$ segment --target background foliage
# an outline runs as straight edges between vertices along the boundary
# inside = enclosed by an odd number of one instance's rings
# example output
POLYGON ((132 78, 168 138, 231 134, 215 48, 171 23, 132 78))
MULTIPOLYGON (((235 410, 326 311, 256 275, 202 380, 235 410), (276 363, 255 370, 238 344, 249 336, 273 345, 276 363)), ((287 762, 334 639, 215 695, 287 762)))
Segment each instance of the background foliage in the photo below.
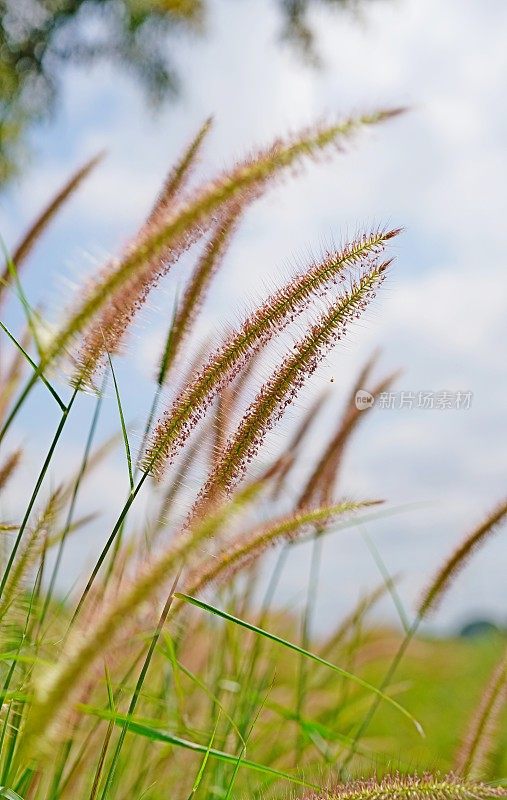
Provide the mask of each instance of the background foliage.
MULTIPOLYGON (((140 82, 153 106, 162 100, 174 98, 183 85, 176 64, 171 57, 171 41, 182 35, 204 35, 213 6, 205 0, 0 0, 0 186, 21 169, 28 155, 27 134, 33 124, 53 111, 58 100, 59 79, 67 64, 83 66, 99 60, 112 60, 140 82)), ((303 56, 317 63, 317 51, 308 18, 309 6, 318 1, 330 6, 355 6, 351 0, 271 0, 281 8, 282 36, 296 45, 303 56)))

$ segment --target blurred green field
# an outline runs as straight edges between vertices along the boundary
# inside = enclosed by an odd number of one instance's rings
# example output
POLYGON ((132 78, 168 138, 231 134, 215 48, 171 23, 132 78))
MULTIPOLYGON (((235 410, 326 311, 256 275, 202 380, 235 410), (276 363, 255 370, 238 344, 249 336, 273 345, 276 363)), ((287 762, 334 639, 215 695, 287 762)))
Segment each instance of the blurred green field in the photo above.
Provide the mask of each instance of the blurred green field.
MULTIPOLYGON (((275 643, 271 643, 226 623, 211 631, 207 624, 199 625, 192 640, 211 652, 182 649, 180 661, 199 673, 219 703, 222 712, 210 706, 207 725, 202 715, 205 695, 183 681, 181 710, 172 719, 171 727, 206 744, 199 732, 216 724, 213 746, 228 752, 237 752, 238 742, 223 714, 229 715, 248 740, 247 758, 324 785, 336 775, 348 750, 347 745, 373 701, 371 694, 326 668, 305 659, 275 643), (244 669, 255 659, 255 675, 244 669), (217 651, 225 654, 217 665, 217 651), (301 667, 305 678, 301 684, 301 667)), ((457 750, 490 677, 505 650, 505 636, 497 632, 470 638, 417 638, 410 644, 390 686, 389 693, 422 724, 426 735, 422 739, 413 725, 385 702, 381 702, 351 764, 351 775, 384 775, 399 771, 405 773, 445 773, 453 770, 457 750)), ((312 641, 312 651, 379 687, 401 642, 401 634, 387 628, 369 628, 363 619, 357 628, 349 626, 345 635, 331 648, 328 642, 312 641)), ((507 774, 507 727, 504 722, 495 740, 487 772, 501 781, 507 774)), ((299 641, 297 620, 273 613, 265 628, 292 642, 299 641)), ((213 797, 213 787, 225 786, 230 768, 210 758, 205 784, 213 797)), ((236 785, 246 793, 259 791, 258 775, 245 768, 240 770, 236 785)), ((198 769, 198 758, 173 748, 173 770, 198 769)), ((268 781, 263 786, 263 797, 277 797, 268 781)), ((149 700, 143 711, 150 716, 155 712, 149 700)), ((251 610, 244 618, 254 618, 251 610)))
MULTIPOLYGON (((448 770, 452 768, 454 755, 466 725, 471 716, 491 673, 505 648, 505 637, 493 634, 470 639, 459 638, 445 639, 417 639, 411 646, 397 672, 396 683, 400 689, 400 698, 422 724, 426 735, 424 740, 409 728, 400 729, 400 721, 387 705, 374 717, 369 735, 381 739, 381 750, 392 753, 393 765, 402 769, 425 768, 429 770, 448 770)), ((496 753, 491 773, 500 776, 507 776, 507 721, 505 717, 495 749, 496 753)), ((368 665, 363 672, 365 676, 374 683, 383 673, 380 660, 373 665, 368 665)), ((384 664, 387 670, 387 659, 384 664)))

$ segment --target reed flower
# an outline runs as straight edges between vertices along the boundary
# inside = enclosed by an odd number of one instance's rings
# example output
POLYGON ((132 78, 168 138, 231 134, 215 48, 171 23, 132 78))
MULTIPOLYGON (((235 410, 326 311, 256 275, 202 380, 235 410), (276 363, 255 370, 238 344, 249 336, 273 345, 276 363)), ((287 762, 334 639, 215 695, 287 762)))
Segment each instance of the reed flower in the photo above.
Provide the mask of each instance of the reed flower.
MULTIPOLYGON (((105 154, 101 152, 88 161, 74 173, 70 177, 37 217, 18 243, 12 255, 12 261, 18 273, 43 234, 60 210, 77 190, 81 184, 101 161, 105 154)), ((0 304, 12 278, 12 272, 7 265, 0 278, 0 304)))
POLYGON ((282 416, 285 410, 303 386, 307 377, 313 373, 329 348, 345 335, 348 325, 357 318, 375 296, 376 291, 384 279, 390 261, 381 261, 376 254, 364 264, 357 278, 352 278, 346 292, 335 301, 317 323, 311 326, 307 336, 295 346, 293 354, 287 357, 278 369, 262 388, 247 410, 235 434, 231 437, 219 462, 214 468, 200 495, 195 511, 200 510, 209 500, 213 500, 215 493, 226 492, 235 483, 241 479, 267 433, 282 416))
POLYGON ((37 749, 42 745, 44 737, 52 738, 58 729, 58 713, 68 705, 70 695, 74 695, 81 683, 85 681, 92 666, 116 640, 125 623, 137 610, 154 598, 167 581, 171 573, 175 573, 187 557, 198 545, 211 536, 256 496, 260 488, 258 484, 238 494, 231 502, 224 505, 182 535, 175 538, 164 551, 154 558, 128 587, 119 591, 114 599, 93 624, 84 629, 75 630, 69 637, 57 663, 50 669, 46 669, 36 684, 36 693, 25 733, 24 747, 28 750, 37 749))
MULTIPOLYGON (((96 368, 105 358, 107 352, 112 353, 117 352, 131 323, 147 296, 158 280, 200 236, 202 231, 197 229, 172 248, 163 248, 144 264, 140 264, 138 272, 127 281, 121 291, 109 298, 100 314, 90 327, 80 345, 77 357, 78 367, 76 382, 89 380, 96 368)), ((176 164, 170 171, 159 194, 148 216, 131 245, 127 249, 126 255, 151 237, 157 226, 163 225, 176 205, 179 197, 186 187, 205 138, 212 126, 209 118, 201 127, 176 164)), ((97 280, 99 285, 111 270, 111 265, 107 265, 97 280)))
POLYGON ((21 337, 20 343, 23 350, 17 349, 13 355, 9 365, 5 372, 2 370, 0 389, 0 422, 4 422, 3 421, 12 398, 16 390, 23 375, 25 364, 25 357, 23 353, 29 346, 31 335, 30 326, 27 326, 21 337))
POLYGON ((20 595, 20 591, 23 587, 23 582, 30 568, 40 556, 43 539, 51 528, 61 505, 61 491, 57 490, 51 495, 42 512, 33 527, 27 531, 22 541, 22 545, 14 562, 0 599, 0 621, 4 619, 5 614, 20 595))
MULTIPOLYGON (((354 402, 357 390, 366 387, 366 382, 375 360, 375 356, 365 366, 361 372, 351 392, 342 417, 333 436, 329 440, 316 465, 312 471, 300 495, 298 506, 304 508, 316 503, 325 503, 329 501, 333 494, 339 468, 347 445, 357 426, 367 418, 369 409, 358 410, 354 402)), ((371 388, 371 395, 376 396, 385 391, 392 385, 399 373, 395 372, 383 378, 371 388)))
POLYGON ((197 240, 215 214, 229 202, 263 185, 277 175, 334 146, 339 146, 361 128, 380 123, 400 113, 399 109, 378 111, 331 125, 307 130, 287 141, 278 141, 256 155, 247 159, 180 201, 158 219, 145 226, 120 258, 115 259, 102 270, 98 279, 91 284, 54 338, 45 355, 44 363, 48 363, 62 353, 78 333, 93 322, 78 355, 78 366, 74 379, 75 384, 89 381, 104 357, 104 349, 115 352, 130 323, 152 289, 186 249, 197 240))
POLYGON ((499 504, 463 541, 447 560, 437 573, 421 599, 418 608, 418 617, 422 618, 437 605, 438 601, 446 591, 452 581, 474 553, 494 532, 507 516, 507 500, 499 504))
POLYGON ((262 556, 267 549, 275 546, 282 541, 294 541, 316 526, 325 529, 343 516, 351 514, 371 505, 375 505, 380 501, 343 501, 337 504, 287 515, 277 520, 273 520, 237 537, 210 561, 205 559, 201 565, 190 572, 186 579, 185 592, 190 595, 196 595, 209 585, 218 581, 229 580, 240 571, 262 556))
MULTIPOLYGON (((191 354, 188 344, 207 293, 246 209, 279 176, 342 143, 359 128, 386 120, 394 112, 383 112, 331 126, 313 128, 254 154, 202 186, 191 180, 211 123, 202 125, 173 168, 134 240, 80 294, 66 320, 47 345, 9 259, 9 279, 15 280, 29 324, 15 335, 0 322, 14 353, 0 370, 0 438, 4 438, 33 387, 42 382, 62 412, 41 464, 26 462, 38 471, 23 514, 10 517, 8 500, 0 526, 5 561, 0 602, 0 794, 11 800, 158 798, 170 793, 176 797, 285 795, 284 782, 299 785, 302 800, 485 800, 507 796, 507 789, 484 781, 503 775, 502 724, 507 698, 507 654, 495 666, 464 732, 450 730, 460 743, 452 775, 421 771, 440 759, 438 728, 455 724, 447 708, 439 724, 433 715, 426 747, 417 749, 421 773, 412 774, 403 731, 392 728, 380 751, 376 742, 360 744, 382 699, 424 733, 417 719, 394 698, 393 678, 424 617, 433 609, 465 563, 507 517, 506 499, 464 539, 435 574, 412 622, 406 620, 394 588, 396 580, 371 550, 384 582, 347 609, 325 639, 313 639, 313 624, 319 584, 320 533, 354 525, 362 509, 380 501, 356 502, 336 497, 336 480, 353 433, 368 414, 355 408, 356 390, 386 391, 395 375, 372 380, 376 355, 361 369, 340 417, 330 428, 307 481, 299 481, 314 425, 329 392, 318 391, 280 447, 261 466, 256 459, 268 436, 327 353, 369 305, 386 276, 395 230, 372 230, 313 261, 270 296, 222 339, 191 354), (169 310, 170 321, 141 438, 138 467, 133 469, 131 436, 110 353, 121 349, 133 319, 158 281, 193 243, 196 256, 169 310), (68 537, 96 517, 83 507, 85 482, 118 442, 124 446, 129 489, 78 597, 58 598, 68 537), (109 373, 104 378, 78 461, 67 470, 59 490, 39 501, 56 470, 54 456, 66 441, 67 426, 81 384, 93 385, 104 358, 110 361, 119 420, 118 434, 96 443, 109 373), (269 581, 259 562, 272 547, 313 540, 304 610, 277 612, 274 598, 290 547, 284 546, 269 581), (368 624, 366 614, 388 592, 393 597, 406 633, 401 636, 368 624), (255 374, 267 348, 293 320, 303 329, 262 381, 255 374), (67 402, 51 385, 51 368, 66 352, 75 355, 74 391, 67 402), (171 462, 173 467, 163 487, 151 486, 147 516, 137 504, 141 490, 171 462), (388 655, 389 669, 371 685, 362 674, 388 655), (330 785, 322 785, 320 765, 339 765, 330 785), (171 387, 171 404, 157 417, 165 384, 171 387), (347 689, 349 682, 374 695, 374 703, 347 689), (306 661, 320 666, 313 680, 307 679, 306 661), (390 774, 394 758, 403 773, 390 774), (272 670, 277 652, 283 669, 272 670), (29 381, 19 385, 29 364, 29 381)), ((75 174, 22 240, 16 256, 21 264, 52 217, 93 166, 92 162, 75 174)), ((16 474, 19 453, 10 446, 0 459, 0 490, 16 474)), ((454 673, 438 674, 439 691, 455 691, 454 673)), ((414 655, 434 652, 428 641, 414 655)), ((25 473, 13 494, 17 502, 25 473)))
POLYGON ((22 450, 18 448, 11 453, 0 466, 0 489, 2 489, 7 483, 17 468, 20 462, 22 454, 22 450))
POLYGON ((167 375, 172 365, 177 358, 199 312, 210 284, 222 261, 241 218, 241 212, 247 201, 230 203, 216 223, 186 287, 176 312, 171 328, 165 355, 164 375, 167 375))
POLYGON ((467 728, 455 760, 455 772, 469 779, 476 780, 487 777, 486 772, 498 743, 498 735, 500 728, 501 716, 507 702, 507 651, 505 651, 493 671, 467 728))
POLYGON ((307 308, 312 297, 325 295, 329 287, 338 283, 343 271, 379 258, 387 242, 399 233, 397 229, 387 231, 377 230, 358 238, 341 250, 330 253, 321 261, 316 262, 304 273, 299 275, 277 291, 249 316, 238 330, 230 335, 224 344, 210 357, 194 379, 182 392, 157 424, 141 464, 144 471, 151 471, 160 476, 165 465, 173 459, 177 451, 186 441, 190 433, 209 407, 213 399, 222 388, 245 368, 253 354, 257 353, 271 338, 307 308))
POLYGON ((211 117, 205 121, 189 144, 184 150, 180 158, 170 171, 147 219, 145 225, 149 226, 159 218, 163 218, 165 214, 177 200, 179 196, 186 188, 196 166, 203 144, 211 129, 212 123, 211 117))
POLYGON ((486 800, 490 798, 507 797, 507 788, 501 787, 495 787, 485 784, 465 781, 452 774, 441 776, 427 773, 420 776, 395 774, 385 776, 381 779, 355 780, 335 786, 322 793, 314 793, 306 795, 306 800, 424 800, 486 800))

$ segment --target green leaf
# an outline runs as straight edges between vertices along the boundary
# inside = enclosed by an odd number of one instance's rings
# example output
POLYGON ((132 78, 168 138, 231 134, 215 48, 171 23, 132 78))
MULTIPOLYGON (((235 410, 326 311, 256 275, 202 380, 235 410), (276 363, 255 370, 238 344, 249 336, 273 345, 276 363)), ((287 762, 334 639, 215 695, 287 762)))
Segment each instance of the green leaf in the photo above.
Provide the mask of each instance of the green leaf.
POLYGON ((211 737, 205 754, 197 774, 191 791, 188 800, 192 800, 192 798, 197 791, 204 775, 205 770, 210 754, 210 753, 216 734, 220 718, 220 711, 219 711, 211 737))
MULTIPOLYGON (((236 765, 238 761, 238 756, 197 743, 139 721, 134 717, 128 715, 116 714, 103 709, 98 709, 80 703, 79 708, 82 712, 99 717, 106 720, 113 720, 117 725, 122 726, 128 722, 129 732, 145 737, 149 739, 204 754, 209 753, 209 757, 215 758, 224 762, 236 765)), ((301 786, 312 789, 320 789, 317 785, 312 784, 296 776, 256 762, 244 759, 240 761, 240 766, 269 775, 277 779, 286 780, 301 786)))
POLYGON ((114 384, 115 391, 119 414, 121 425, 122 435, 124 443, 127 463, 129 477, 130 491, 134 492, 134 483, 132 467, 132 461, 125 420, 118 385, 112 362, 111 355, 107 353, 114 384))
POLYGON ((8 787, 0 786, 0 797, 5 798, 8 800, 23 800, 23 798, 16 792, 8 787))
POLYGON ((39 371, 39 367, 33 360, 14 336, 8 329, 2 321, 0 321, 0 326, 12 342, 21 353, 34 371, 34 373, 38 376, 54 398, 60 407, 62 411, 65 411, 65 405, 61 398, 53 387, 45 377, 42 372, 39 371))
MULTIPOLYGON (((43 350, 40 343, 37 332, 37 327, 35 321, 36 315, 31 307, 22 287, 16 267, 2 239, 0 239, 0 244, 3 251, 6 263, 7 273, 10 277, 16 289, 16 292, 24 311, 28 326, 40 357, 43 358, 43 350)), ((5 285, 5 278, 1 281, 5 285)))
POLYGON ((298 653, 312 660, 325 666, 351 681, 375 694, 380 698, 394 707, 404 716, 411 721, 420 735, 424 737, 424 732, 420 723, 403 706, 380 690, 359 677, 339 667, 311 652, 293 643, 243 620, 238 618, 197 599, 181 593, 174 594, 181 600, 247 629, 298 653))

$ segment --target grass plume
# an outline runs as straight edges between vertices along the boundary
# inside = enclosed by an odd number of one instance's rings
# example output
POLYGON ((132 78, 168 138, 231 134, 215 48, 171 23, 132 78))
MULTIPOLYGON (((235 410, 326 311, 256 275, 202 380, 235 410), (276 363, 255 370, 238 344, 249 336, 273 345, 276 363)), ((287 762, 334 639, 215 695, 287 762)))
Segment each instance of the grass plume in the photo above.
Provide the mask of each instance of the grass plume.
POLYGON ((434 577, 420 601, 417 613, 419 618, 423 618, 430 611, 434 608, 442 596, 447 590, 450 584, 475 552, 495 531, 500 526, 507 516, 507 499, 498 504, 490 514, 476 527, 467 535, 463 541, 442 566, 434 577))
POLYGON ((41 554, 42 540, 47 534, 53 525, 61 503, 61 494, 58 490, 52 494, 34 526, 29 530, 24 538, 1 596, 0 603, 0 621, 2 621, 7 611, 19 595, 27 572, 41 554))
MULTIPOLYGON (((30 254, 45 231, 50 225, 57 214, 93 170, 103 159, 105 153, 101 152, 89 160, 70 177, 42 211, 26 232, 12 254, 12 260, 18 272, 30 254)), ((0 279, 0 304, 6 290, 12 279, 12 271, 6 266, 0 279)))
POLYGON ((324 260, 314 263, 308 270, 291 281, 268 298, 243 324, 207 361, 195 378, 158 422, 142 463, 142 468, 160 475, 164 466, 187 439, 191 430, 209 407, 212 400, 225 384, 242 371, 253 355, 300 313, 304 311, 313 297, 322 296, 330 286, 339 282, 340 273, 364 262, 369 258, 377 258, 384 250, 386 243, 398 234, 398 230, 381 231, 376 230, 355 240, 341 250, 329 254, 324 260))
MULTIPOLYGON (((107 323, 115 322, 115 315, 119 313, 121 322, 113 325, 112 336, 106 343, 110 353, 116 352, 118 341, 132 320, 133 313, 142 305, 148 294, 175 261, 199 236, 201 226, 207 224, 213 214, 228 202, 265 183, 284 171, 318 155, 333 146, 339 146, 361 129, 390 119, 400 113, 400 109, 388 109, 350 118, 338 123, 303 131, 288 141, 278 141, 256 155, 247 159, 196 191, 186 200, 179 203, 164 219, 142 229, 141 234, 126 250, 120 258, 114 260, 102 270, 98 280, 91 284, 83 300, 78 304, 57 333, 45 356, 45 362, 49 362, 61 354, 74 338, 105 307, 102 318, 95 321, 93 330, 109 331, 107 323), (124 305, 129 311, 128 320, 123 312, 124 305)), ((90 334, 81 349, 75 381, 86 382, 93 374, 103 354, 101 337, 90 334)))
POLYGON ((18 448, 11 453, 0 466, 0 489, 4 488, 15 472, 20 462, 22 454, 22 450, 18 448))
POLYGON ((390 261, 381 261, 376 254, 371 262, 367 259, 357 278, 351 278, 350 286, 331 306, 329 310, 311 327, 307 337, 294 346, 294 353, 286 358, 279 368, 262 388, 247 410, 236 432, 228 442, 222 457, 216 466, 201 494, 204 504, 216 492, 226 491, 243 476, 247 465, 255 455, 267 431, 278 421, 304 384, 306 377, 312 374, 329 348, 345 334, 348 325, 359 316, 373 298, 384 277, 390 261))
MULTIPOLYGON (((315 467, 307 480, 299 499, 299 507, 304 508, 315 502, 328 502, 333 493, 337 478, 338 471, 348 444, 359 423, 366 420, 371 407, 359 410, 355 403, 355 397, 358 390, 365 388, 365 384, 375 360, 375 356, 365 366, 358 377, 346 404, 345 410, 334 435, 330 438, 315 467)), ((399 373, 395 372, 382 379, 371 388, 371 393, 374 397, 385 391, 392 385, 399 373)))
POLYGON ((229 581, 240 570, 250 565, 262 555, 268 548, 276 546, 281 541, 293 541, 299 536, 318 526, 326 528, 342 516, 352 514, 362 509, 376 504, 380 501, 344 501, 334 505, 295 513, 278 520, 274 520, 238 537, 220 553, 216 556, 210 564, 206 563, 186 577, 185 592, 191 595, 197 594, 210 584, 218 581, 225 576, 229 581))
POLYGON ((212 119, 210 116, 200 127, 195 136, 184 150, 180 158, 170 171, 147 219, 145 225, 149 226, 155 221, 163 216, 177 200, 179 196, 186 188, 194 170, 205 140, 210 132, 212 125, 212 119))
POLYGON ((257 486, 243 493, 196 525, 193 530, 180 537, 148 565, 140 576, 124 591, 117 596, 95 624, 86 631, 81 630, 71 635, 57 665, 51 670, 45 673, 44 677, 36 687, 36 696, 26 733, 27 746, 30 751, 32 747, 42 744, 41 739, 47 735, 52 723, 62 707, 69 703, 69 696, 84 679, 90 667, 112 643, 124 623, 142 604, 150 601, 178 568, 188 553, 209 537, 235 513, 242 509, 255 495, 258 490, 257 486))
POLYGON ((186 337, 192 328, 212 279, 223 259, 230 242, 240 221, 241 210, 245 203, 232 203, 218 219, 188 282, 176 312, 172 326, 171 333, 166 352, 164 375, 166 376, 181 350, 186 337))
POLYGON ((462 744, 458 751, 455 762, 455 770, 457 774, 465 776, 468 780, 477 780, 486 778, 491 756, 497 746, 497 740, 502 714, 507 702, 507 650, 493 671, 466 730, 462 744))

